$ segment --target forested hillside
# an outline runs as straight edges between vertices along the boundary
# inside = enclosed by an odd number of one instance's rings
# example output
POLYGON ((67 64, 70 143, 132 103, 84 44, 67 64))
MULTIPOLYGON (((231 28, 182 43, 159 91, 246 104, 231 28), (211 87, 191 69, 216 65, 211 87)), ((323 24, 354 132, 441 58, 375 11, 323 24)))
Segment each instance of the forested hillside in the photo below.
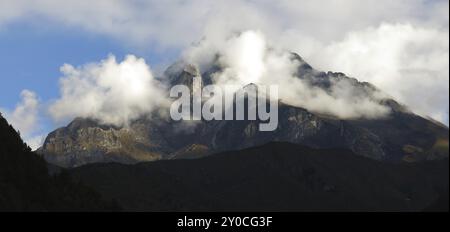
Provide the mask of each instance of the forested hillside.
POLYGON ((78 182, 74 182, 66 171, 59 174, 51 176, 48 173, 46 162, 32 151, 22 140, 18 132, 0 115, 0 211, 82 211, 87 210, 108 211, 121 209, 113 202, 105 202, 98 193, 78 182))

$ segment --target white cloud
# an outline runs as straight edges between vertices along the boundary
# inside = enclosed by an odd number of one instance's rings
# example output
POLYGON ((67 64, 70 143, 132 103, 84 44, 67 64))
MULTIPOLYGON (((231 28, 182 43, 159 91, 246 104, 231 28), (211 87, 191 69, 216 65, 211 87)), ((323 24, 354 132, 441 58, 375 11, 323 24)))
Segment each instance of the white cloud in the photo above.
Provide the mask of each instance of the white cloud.
POLYGON ((19 131, 22 137, 29 146, 33 149, 37 149, 42 144, 43 140, 43 135, 38 134, 39 130, 39 110, 40 104, 37 95, 33 92, 29 90, 23 90, 21 93, 21 100, 13 111, 4 110, 5 114, 5 117, 14 128, 19 131))
POLYGON ((1 0, 0 5, 0 25, 15 20, 31 19, 35 20, 49 19, 64 25, 78 27, 91 32, 109 35, 127 42, 142 44, 156 43, 162 46, 171 46, 184 47, 189 44, 197 41, 204 36, 226 36, 233 31, 253 29, 260 30, 269 36, 275 38, 282 32, 295 28, 299 33, 310 36, 325 42, 344 37, 348 32, 376 25, 384 21, 391 22, 408 22, 443 28, 448 27, 448 0, 399 0, 395 1, 387 0, 347 0, 343 1, 329 0, 303 0, 299 1, 285 0, 276 1, 272 0, 251 1, 243 0, 212 1, 206 0, 192 0, 188 1, 178 0, 161 1, 153 0, 99 0, 95 1, 81 0, 1 0))
POLYGON ((61 67, 61 71, 64 76, 60 79, 61 97, 50 105, 49 112, 55 121, 70 120, 76 117, 83 117, 97 119, 106 124, 112 124, 120 126, 126 125, 130 121, 151 113, 155 108, 164 103, 166 95, 159 83, 155 81, 152 73, 149 67, 143 59, 139 59, 131 55, 127 56, 122 62, 118 63, 113 55, 98 63, 88 64, 77 68, 67 64, 61 67))
POLYGON ((280 90, 280 98, 285 103, 305 108, 313 112, 332 115, 343 119, 356 118, 377 118, 387 116, 390 111, 380 103, 383 95, 377 91, 366 89, 356 88, 355 84, 347 80, 337 80, 333 82, 330 91, 311 85, 308 81, 298 78, 295 74, 300 63, 292 58, 291 53, 284 50, 273 49, 266 41, 265 37, 261 32, 253 31, 247 31, 222 41, 206 41, 188 50, 184 57, 189 62, 195 62, 196 65, 200 64, 211 63, 215 58, 214 54, 219 54, 218 64, 223 70, 213 74, 214 83, 220 85, 232 85, 243 86, 252 83, 264 85, 278 85, 280 90))
POLYGON ((448 46, 442 45, 448 43, 449 7, 449 0, 324 0, 319 1, 315 0, 263 0, 259 1, 237 0, 218 1, 200 0, 170 0, 166 1, 148 0, 99 0, 95 1, 81 0, 0 0, 0 27, 7 27, 8 23, 20 20, 39 23, 49 20, 63 26, 80 28, 88 32, 110 36, 130 45, 139 47, 153 45, 162 49, 168 48, 183 49, 205 37, 210 41, 219 41, 236 31, 257 30, 266 35, 266 42, 281 49, 294 50, 319 68, 334 71, 343 71, 359 79, 372 81, 385 91, 407 104, 416 112, 432 116, 448 124, 448 46))
POLYGON ((341 41, 320 47, 316 47, 317 53, 310 55, 309 59, 321 69, 340 71, 344 72, 361 80, 369 82, 377 86, 387 93, 408 106, 414 111, 422 115, 428 115, 440 121, 448 123, 448 113, 449 107, 448 103, 449 87, 449 41, 448 32, 413 26, 409 24, 383 24, 378 27, 350 33, 341 41))

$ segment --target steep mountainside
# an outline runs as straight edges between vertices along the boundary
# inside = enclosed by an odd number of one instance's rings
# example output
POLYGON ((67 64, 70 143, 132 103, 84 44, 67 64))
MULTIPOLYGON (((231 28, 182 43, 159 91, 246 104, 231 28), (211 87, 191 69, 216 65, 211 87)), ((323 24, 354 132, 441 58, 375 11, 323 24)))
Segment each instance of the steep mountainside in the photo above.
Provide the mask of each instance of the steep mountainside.
POLYGON ((240 151, 228 152, 199 159, 160 161, 132 165, 112 164, 93 164, 70 170, 71 174, 95 188, 106 196, 116 199, 128 210, 137 211, 311 211, 324 211, 397 211, 448 210, 448 205, 441 205, 441 202, 448 202, 449 168, 448 160, 395 164, 377 161, 354 155, 351 151, 344 149, 313 149, 289 143, 271 143, 263 146, 240 151))
POLYGON ((109 125, 101 125, 92 120, 77 118, 65 128, 61 128, 49 134, 43 147, 36 152, 43 154, 45 159, 49 162, 64 167, 72 167, 87 163, 106 162, 134 163, 138 161, 152 161, 161 159, 162 155, 171 152, 170 148, 160 132, 158 127, 153 121, 145 119, 133 122, 128 128, 119 128, 109 125))
POLYGON ((15 130, 7 122, 0 114, 0 211, 74 211, 83 211, 88 210, 97 211, 120 210, 116 204, 104 201, 98 193, 91 189, 79 183, 73 182, 68 174, 64 172, 58 175, 53 176, 49 176, 45 161, 36 154, 23 142, 15 130))
MULTIPOLYGON (((175 122, 156 116, 150 118, 146 117, 131 123, 127 128, 116 128, 112 126, 101 125, 90 119, 77 119, 68 126, 50 133, 39 152, 50 162, 65 167, 74 167, 90 163, 114 161, 127 164, 162 159, 191 158, 208 155, 217 152, 252 147, 274 141, 282 141, 305 145, 315 148, 326 148, 341 147, 350 149, 356 154, 378 160, 394 162, 406 161, 411 162, 448 158, 449 150, 448 128, 432 121, 413 114, 392 99, 379 100, 393 112, 386 118, 377 119, 342 120, 328 115, 319 114, 281 102, 279 109, 279 128, 272 132, 260 132, 258 129, 259 121, 204 121, 197 123, 175 122), (190 150, 196 151, 195 155, 188 155, 190 150)), ((368 83, 360 82, 341 73, 323 72, 316 71, 299 56, 294 53, 291 58, 297 60, 299 64, 296 76, 315 86, 328 91, 332 82, 344 80, 356 88, 355 97, 359 94, 371 96, 377 88, 368 83)), ((165 76, 170 85, 183 84, 191 86, 193 78, 200 75, 200 71, 191 65, 177 63, 167 69, 165 76)), ((212 67, 201 75, 204 86, 211 83, 213 73, 221 67, 212 67)))

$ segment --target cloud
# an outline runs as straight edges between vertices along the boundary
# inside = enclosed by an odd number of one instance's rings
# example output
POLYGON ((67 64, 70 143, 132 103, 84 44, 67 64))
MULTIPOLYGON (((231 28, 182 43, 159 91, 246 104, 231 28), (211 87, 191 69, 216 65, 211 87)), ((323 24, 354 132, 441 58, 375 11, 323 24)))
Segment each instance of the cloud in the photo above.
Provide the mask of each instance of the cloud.
POLYGON ((274 38, 286 31, 295 28, 299 33, 310 36, 325 42, 344 37, 347 32, 366 28, 384 22, 409 22, 440 27, 444 28, 448 27, 448 0, 367 0, 363 1, 357 0, 336 1, 332 0, 321 0, 319 4, 316 0, 303 0, 299 1, 283 0, 278 1, 268 0, 255 1, 239 0, 216 1, 202 0, 192 0, 188 1, 178 0, 163 1, 151 0, 99 0, 95 1, 79 0, 68 0, 64 1, 54 0, 1 0, 0 5, 0 25, 19 20, 51 20, 63 25, 81 28, 87 31, 112 36, 128 43, 143 45, 153 43, 163 46, 174 46, 182 48, 198 40, 204 36, 226 36, 231 32, 252 29, 260 30, 274 38))
POLYGON ((18 103, 13 111, 4 110, 5 114, 5 117, 14 128, 19 131, 22 137, 29 146, 33 149, 39 148, 43 141, 43 135, 39 134, 39 111, 40 103, 38 98, 36 94, 29 90, 23 90, 21 93, 21 101, 18 103))
MULTIPOLYGON (((328 90, 312 85, 307 81, 297 77, 296 72, 300 61, 292 59, 292 54, 285 50, 273 48, 262 32, 249 30, 241 33, 236 33, 221 40, 204 40, 199 44, 188 49, 184 55, 188 62, 200 66, 205 69, 210 68, 212 64, 218 65, 223 69, 211 75, 214 83, 221 86, 229 85, 242 86, 252 83, 264 85, 278 85, 281 90, 280 97, 285 103, 305 108, 314 112, 333 115, 343 119, 356 118, 377 118, 386 116, 389 112, 388 108, 379 103, 383 95, 374 90, 364 89, 363 91, 352 82, 336 79, 328 90)), ((130 122, 144 116, 150 115, 156 111, 168 109, 169 101, 166 89, 159 80, 155 79, 150 68, 143 59, 130 55, 119 63, 112 54, 108 58, 97 63, 92 63, 77 67, 67 64, 60 68, 63 75, 60 79, 60 97, 52 102, 49 107, 49 113, 55 121, 60 122, 79 117, 98 119, 102 124, 112 124, 118 126, 125 126, 130 122)))
MULTIPOLYGON (((410 106, 412 110, 423 115, 429 115, 448 124, 448 68, 448 46, 442 45, 448 43, 449 11, 449 0, 347 0, 343 1, 329 0, 303 0, 299 1, 285 0, 263 0, 259 1, 233 0, 222 1, 194 0, 187 1, 179 0, 166 1, 148 0, 105 0, 91 1, 69 0, 64 1, 54 0, 1 0, 0 5, 0 28, 7 27, 11 22, 20 21, 43 23, 49 21, 65 27, 81 29, 91 33, 110 36, 126 44, 139 47, 151 46, 160 49, 172 49, 183 50, 203 38, 213 44, 237 32, 250 30, 261 31, 265 36, 265 42, 280 49, 293 50, 317 67, 324 70, 343 71, 361 80, 373 81, 376 85, 402 102, 410 106), (365 52, 357 51, 362 48, 365 52)), ((209 56, 202 52, 201 56, 209 56)))
POLYGON ((329 90, 312 84, 305 79, 299 78, 296 73, 301 61, 293 59, 291 52, 272 48, 262 33, 257 31, 246 31, 222 41, 210 41, 206 40, 189 50, 185 55, 186 62, 193 62, 197 65, 207 68, 204 64, 214 64, 220 66, 221 70, 211 75, 216 85, 231 85, 242 86, 252 83, 260 85, 278 85, 280 90, 280 99, 285 103, 305 108, 313 112, 331 115, 344 119, 359 118, 380 118, 388 115, 390 110, 380 103, 384 96, 376 90, 360 86, 350 80, 342 79, 332 80, 329 90))
POLYGON ((341 71, 358 78, 360 80, 370 82, 392 96, 397 100, 407 105, 415 112, 425 116, 427 115, 447 124, 449 106, 448 102, 449 88, 449 41, 448 32, 444 32, 434 29, 413 26, 409 24, 385 24, 378 27, 350 33, 341 41, 325 46, 315 47, 316 53, 310 55, 309 60, 321 69, 341 71))
POLYGON ((142 116, 150 114, 155 108, 164 103, 166 94, 163 87, 155 80, 149 67, 144 60, 131 55, 127 56, 122 62, 118 63, 115 57, 111 55, 108 58, 98 63, 93 63, 78 67, 66 64, 61 67, 61 71, 63 75, 60 80, 60 87, 61 97, 52 103, 49 108, 50 114, 55 121, 59 121, 70 120, 76 117, 83 117, 96 119, 105 124, 111 124, 119 126, 124 126, 129 122, 142 116))

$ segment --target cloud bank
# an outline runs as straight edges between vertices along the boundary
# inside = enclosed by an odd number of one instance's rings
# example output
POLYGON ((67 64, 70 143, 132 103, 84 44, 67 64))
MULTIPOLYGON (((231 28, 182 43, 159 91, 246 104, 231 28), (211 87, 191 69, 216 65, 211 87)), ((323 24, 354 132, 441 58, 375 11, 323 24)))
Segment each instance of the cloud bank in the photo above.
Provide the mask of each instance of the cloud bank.
POLYGON ((372 83, 401 103, 405 104, 415 112, 424 116, 430 116, 440 121, 448 124, 449 92, 449 41, 448 32, 444 32, 434 29, 413 26, 409 24, 383 24, 378 27, 350 33, 344 40, 316 48, 317 53, 310 55, 311 62, 317 64, 319 68, 328 68, 332 70, 344 72, 361 80, 372 83))
POLYGON ((185 60, 206 69, 214 63, 222 68, 212 75, 214 85, 229 85, 244 86, 251 83, 262 85, 277 85, 280 90, 279 97, 284 103, 305 108, 313 112, 335 116, 342 119, 367 118, 378 118, 387 116, 390 110, 380 103, 384 97, 382 93, 372 89, 362 87, 346 79, 337 79, 332 81, 328 90, 311 84, 305 79, 299 78, 297 74, 298 67, 303 64, 300 60, 292 59, 292 52, 272 48, 262 33, 257 31, 246 31, 224 40, 210 41, 206 40, 186 52, 184 56, 185 60))
POLYGON ((77 27, 93 33, 109 35, 128 43, 147 45, 154 42, 162 46, 175 46, 183 48, 205 36, 216 37, 228 36, 230 32, 253 29, 262 31, 273 38, 282 37, 289 32, 298 35, 308 36, 322 42, 328 42, 342 39, 348 32, 360 30, 385 22, 413 23, 417 25, 448 28, 448 0, 347 0, 343 1, 327 0, 303 0, 299 1, 285 0, 262 0, 258 1, 236 0, 219 1, 199 0, 192 0, 188 1, 178 0, 161 1, 155 0, 99 0, 95 1, 79 0, 1 0, 0 5, 0 25, 5 25, 13 21, 28 20, 39 21, 50 20, 66 26, 77 27))

